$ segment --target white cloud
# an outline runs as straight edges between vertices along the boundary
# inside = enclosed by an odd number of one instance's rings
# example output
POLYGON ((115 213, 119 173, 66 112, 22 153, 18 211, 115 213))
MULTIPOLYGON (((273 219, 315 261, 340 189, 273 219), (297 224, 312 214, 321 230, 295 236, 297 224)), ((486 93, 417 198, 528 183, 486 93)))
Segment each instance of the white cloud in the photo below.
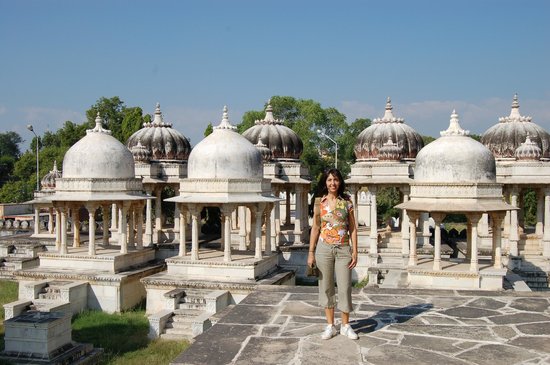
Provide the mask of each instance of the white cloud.
POLYGON ((7 108, 5 106, 1 105, 0 106, 0 115, 2 115, 6 113, 7 112, 7 108))

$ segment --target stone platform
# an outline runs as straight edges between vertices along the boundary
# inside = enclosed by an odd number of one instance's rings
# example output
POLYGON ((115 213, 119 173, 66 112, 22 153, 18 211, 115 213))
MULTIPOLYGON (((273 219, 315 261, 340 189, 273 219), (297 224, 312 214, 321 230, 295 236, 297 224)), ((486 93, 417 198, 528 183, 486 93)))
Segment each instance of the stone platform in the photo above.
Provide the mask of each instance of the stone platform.
POLYGON ((320 335, 325 326, 324 311, 317 306, 317 287, 261 286, 232 309, 211 328, 197 337, 191 347, 174 359, 171 364, 218 364, 363 364, 372 365, 407 364, 442 365, 550 364, 550 292, 533 292, 521 293, 505 291, 496 292, 482 291, 391 289, 366 288, 354 291, 355 312, 351 314, 352 325, 360 336, 356 342, 339 335, 327 341, 321 340, 320 335))

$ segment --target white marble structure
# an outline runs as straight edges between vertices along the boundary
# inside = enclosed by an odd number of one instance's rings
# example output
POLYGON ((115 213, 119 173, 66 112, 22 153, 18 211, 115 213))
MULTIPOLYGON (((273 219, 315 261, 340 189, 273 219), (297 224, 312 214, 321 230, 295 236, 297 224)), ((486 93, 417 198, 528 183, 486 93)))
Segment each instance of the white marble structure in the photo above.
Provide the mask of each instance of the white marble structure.
POLYGON ((311 182, 308 169, 300 159, 303 149, 303 143, 298 135, 292 130, 284 125, 282 120, 276 119, 273 114, 273 108, 268 101, 264 119, 254 121, 255 125, 244 131, 242 135, 261 150, 264 163, 263 173, 265 178, 270 180, 273 192, 277 196, 284 197, 284 202, 276 203, 271 215, 272 235, 275 244, 284 243, 298 244, 307 242, 309 225, 308 220, 308 194, 311 188, 311 182), (292 204, 294 208, 294 218, 292 221, 292 204), (290 200, 294 196, 294 204, 290 200))
MULTIPOLYGON (((387 98, 384 116, 374 120, 372 125, 368 127, 359 134, 355 146, 356 163, 352 165, 350 176, 346 181, 346 185, 351 193, 354 204, 362 203, 357 211, 358 215, 357 222, 363 221, 368 230, 359 229, 359 246, 360 256, 357 271, 358 278, 366 276, 368 267, 387 266, 404 267, 409 239, 408 218, 406 211, 402 211, 400 222, 403 222, 401 232, 390 232, 389 238, 381 239, 379 232, 379 223, 377 219, 377 193, 381 189, 391 187, 397 188, 404 202, 408 201, 410 192, 409 187, 412 181, 415 157, 424 145, 422 138, 414 129, 404 123, 404 119, 394 117, 390 98, 387 98), (370 208, 368 214, 364 216, 362 207, 370 208), (367 197, 363 189, 368 189, 368 205, 364 201, 367 197), (363 200, 357 198, 364 194, 363 200)), ((424 232, 428 234, 427 226, 424 232)))
POLYGON ((149 123, 144 123, 143 128, 134 133, 128 140, 126 144, 132 153, 135 161, 135 175, 142 178, 143 188, 148 195, 154 196, 154 216, 153 212, 153 202, 148 199, 146 207, 146 227, 144 235, 144 244, 167 242, 179 242, 179 214, 177 207, 173 217, 165 217, 166 214, 162 211, 162 193, 167 188, 173 190, 175 195, 179 195, 179 183, 180 179, 187 177, 187 160, 191 151, 191 146, 189 140, 179 132, 172 128, 172 124, 164 122, 159 103, 157 103, 153 121, 149 123), (171 218, 173 223, 171 227, 166 226, 166 218, 171 218))
POLYGON ((487 130, 482 136, 481 142, 491 150, 496 160, 496 172, 497 182, 503 184, 505 201, 520 209, 506 212, 504 236, 506 240, 505 249, 511 259, 510 267, 528 271, 532 270, 550 272, 550 134, 532 121, 532 117, 520 115, 518 97, 516 93, 513 99, 510 116, 499 118, 499 122, 487 130), (536 198, 536 223, 534 227, 526 227, 523 217, 524 209, 524 194, 529 190, 534 190, 536 198))
POLYGON ((410 200, 396 206, 407 210, 410 228, 410 244, 408 248, 408 275, 409 285, 415 287, 429 287, 501 290, 506 270, 502 264, 502 237, 501 233, 505 212, 516 209, 502 201, 502 186, 496 180, 496 167, 493 155, 484 145, 469 137, 469 132, 460 127, 457 114, 453 111, 449 127, 446 131, 441 132, 441 137, 423 148, 417 155, 414 179, 411 185, 410 200), (465 260, 444 261, 441 257, 441 234, 440 225, 447 214, 465 214, 468 221, 467 256, 465 260), (418 260, 415 234, 419 217, 422 212, 429 212, 435 223, 433 260, 426 258, 418 260), (492 256, 486 260, 480 261, 478 254, 478 226, 483 214, 489 214, 492 231, 492 256))

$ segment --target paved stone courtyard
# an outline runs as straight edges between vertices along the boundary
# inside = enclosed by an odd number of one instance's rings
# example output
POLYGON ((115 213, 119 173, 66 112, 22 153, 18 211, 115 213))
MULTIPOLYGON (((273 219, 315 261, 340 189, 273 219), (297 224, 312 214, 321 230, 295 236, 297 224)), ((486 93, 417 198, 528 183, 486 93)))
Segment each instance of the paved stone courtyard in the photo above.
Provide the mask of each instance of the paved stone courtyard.
POLYGON ((262 286, 222 317, 216 325, 198 337, 190 348, 173 360, 173 364, 295 364, 370 364, 374 365, 393 364, 475 365, 518 364, 550 364, 550 292, 523 293, 443 290, 417 290, 365 288, 354 292, 355 313, 351 314, 352 324, 360 338, 356 342, 339 335, 325 342, 319 338, 325 324, 324 313, 317 305, 317 287, 262 286))

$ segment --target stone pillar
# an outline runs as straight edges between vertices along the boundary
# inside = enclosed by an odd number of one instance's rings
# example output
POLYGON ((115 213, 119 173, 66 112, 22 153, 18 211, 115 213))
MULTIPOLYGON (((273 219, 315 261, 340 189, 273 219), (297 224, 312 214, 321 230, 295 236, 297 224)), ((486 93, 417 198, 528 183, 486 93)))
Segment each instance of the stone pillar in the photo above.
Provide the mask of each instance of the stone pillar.
POLYGON ((536 214, 536 221, 535 232, 537 236, 541 237, 543 236, 544 226, 544 215, 545 195, 543 189, 536 189, 536 201, 537 205, 536 214))
POLYGON ((117 215, 118 217, 117 205, 118 204, 114 203, 111 206, 111 231, 112 231, 118 232, 118 228, 117 215))
POLYGON ((179 231, 180 231, 179 238, 179 251, 178 255, 183 258, 186 254, 186 210, 184 205, 180 203, 176 203, 176 205, 180 205, 179 212, 179 226, 180 224, 179 231))
MULTIPOLYGON (((253 221, 255 249, 255 259, 262 259, 262 216, 264 212, 265 208, 265 203, 259 203, 251 208, 251 213, 252 217, 254 217, 253 221)), ((296 205, 298 205, 298 200, 296 200, 296 205)))
POLYGON ((59 207, 55 207, 56 222, 55 227, 55 246, 57 251, 60 252, 61 244, 61 224, 62 226, 61 219, 61 211, 59 207))
POLYGON ((236 230, 238 229, 237 218, 237 210, 233 210, 231 214, 231 228, 232 230, 236 230))
POLYGON ((49 234, 53 234, 54 232, 54 224, 53 219, 54 221, 53 214, 53 209, 54 208, 50 207, 48 209, 48 232, 49 234))
MULTIPOLYGON (((275 223, 273 229, 275 236, 274 244, 274 248, 279 245, 280 241, 280 230, 281 226, 280 207, 280 201, 277 201, 274 208, 275 212, 275 223)), ((279 190, 276 191, 276 196, 279 197, 279 190)))
POLYGON ((503 221, 505 214, 504 212, 494 212, 491 214, 492 230, 493 233, 492 238, 492 244, 493 260, 494 268, 501 269, 502 267, 502 232, 501 232, 503 221))
POLYGON ((376 197, 377 187, 375 186, 369 186, 369 190, 371 193, 371 220, 369 240, 369 257, 371 261, 371 265, 373 266, 377 263, 378 259, 378 246, 377 248, 378 240, 377 217, 377 201, 376 197))
POLYGON ((467 219, 467 246, 466 259, 471 260, 472 244, 472 224, 470 220, 471 219, 467 219))
POLYGON ((296 185, 295 192, 295 211, 294 228, 295 242, 301 242, 302 226, 301 228, 302 216, 302 211, 303 193, 301 185, 296 185))
POLYGON ((478 272, 479 269, 478 264, 478 242, 479 240, 477 227, 482 215, 478 213, 473 213, 469 215, 468 219, 471 223, 471 233, 472 237, 471 238, 470 271, 473 272, 478 272))
POLYGON ((422 212, 420 218, 421 224, 419 224, 422 228, 422 233, 421 244, 424 249, 431 249, 432 245, 431 247, 429 240, 431 235, 429 229, 429 213, 425 212, 422 212))
POLYGON ((239 250, 244 251, 248 248, 246 243, 247 239, 246 230, 246 216, 247 208, 244 206, 239 206, 238 208, 239 230, 239 250))
POLYGON ((63 206, 60 210, 61 215, 61 219, 60 232, 61 236, 60 253, 62 255, 66 255, 68 254, 67 241, 67 208, 63 206))
POLYGON ((489 216, 487 213, 483 213, 478 225, 478 232, 480 236, 488 236, 489 234, 489 224, 488 220, 489 216))
POLYGON ((232 212, 235 210, 233 206, 229 205, 222 205, 221 209, 223 220, 223 227, 224 229, 222 235, 224 239, 224 262, 232 262, 231 251, 231 222, 232 212))
POLYGON ((271 203, 267 203, 264 211, 265 219, 265 241, 264 254, 267 256, 271 255, 272 249, 272 237, 271 233, 272 229, 272 212, 273 204, 271 203))
POLYGON ((73 247, 80 247, 81 240, 80 239, 80 230, 79 211, 79 207, 75 206, 72 206, 71 208, 72 228, 73 226, 72 232, 73 230, 73 247))
MULTIPOLYGON (((518 256, 519 252, 518 251, 519 233, 518 212, 517 210, 511 210, 510 215, 510 231, 509 235, 510 255, 514 256, 518 256)), ((513 188, 511 195, 511 205, 518 208, 518 198, 519 194, 517 188, 513 188)))
MULTIPOLYGON (((174 213, 174 229, 173 227, 174 235, 174 242, 179 242, 180 225, 179 221, 180 219, 179 204, 175 204, 174 213)), ((179 189, 175 189, 176 194, 174 195, 179 196, 179 189)))
POLYGON ((119 237, 120 253, 125 255, 128 251, 127 242, 127 222, 128 202, 121 202, 119 208, 119 219, 120 225, 119 237))
POLYGON ((357 203, 357 186, 355 185, 351 185, 351 184, 347 186, 347 187, 350 194, 350 199, 353 205, 355 214, 356 227, 358 226, 359 216, 359 211, 357 203))
POLYGON ((40 213, 40 208, 36 205, 35 204, 34 213, 34 234, 37 235, 40 233, 40 216, 39 211, 40 213))
MULTIPOLYGON (((145 232, 144 241, 145 245, 150 245, 152 242, 152 199, 147 199, 146 202, 146 213, 145 232)), ((151 191, 146 191, 147 195, 151 195, 151 191)))
MULTIPOLYGON (((270 210, 269 220, 270 228, 270 241, 272 244, 270 247, 273 252, 276 248, 277 243, 276 242, 276 221, 277 223, 276 216, 276 209, 271 209, 270 210)), ((270 206, 273 208, 276 205, 278 205, 278 202, 276 202, 270 206)), ((267 222, 266 220, 266 224, 267 226, 267 222)))
POLYGON ((161 202, 162 189, 155 189, 155 222, 153 242, 158 243, 160 240, 163 228, 162 225, 162 209, 161 202))
POLYGON ((192 222, 191 226, 192 232, 192 237, 191 260, 195 261, 199 260, 199 232, 200 226, 199 228, 200 212, 200 207, 194 204, 188 206, 191 216, 192 222))
MULTIPOLYGON (((402 242, 402 254, 404 258, 409 255, 410 230, 409 223, 409 218, 406 209, 403 209, 401 213, 401 218, 400 222, 401 226, 402 242)), ((405 188, 402 188, 401 191, 403 195, 403 204, 409 200, 409 187, 405 188)))
POLYGON ((109 205, 102 205, 103 220, 103 224, 102 241, 103 246, 107 247, 109 244, 109 216, 110 212, 109 205))
POLYGON ((503 236, 503 241, 502 246, 506 253, 509 253, 509 246, 510 248, 509 241, 510 225, 510 221, 511 215, 509 210, 507 210, 505 216, 503 226, 503 230, 502 234, 503 236))
POLYGON ((416 222, 420 215, 420 213, 415 211, 408 211, 409 221, 409 227, 410 229, 409 234, 410 238, 409 245, 409 261, 408 266, 417 266, 417 254, 416 249, 417 251, 416 238, 416 222))
POLYGON ((442 213, 432 213, 432 218, 434 221, 434 256, 433 271, 437 271, 441 270, 441 230, 440 226, 446 215, 442 213))
POLYGON ((135 210, 136 220, 136 226, 137 230, 136 237, 136 249, 140 250, 143 249, 143 212, 144 208, 143 203, 142 201, 137 204, 136 212, 135 210))
POLYGON ((288 187, 286 190, 286 204, 285 208, 286 210, 285 225, 287 225, 287 226, 291 224, 291 197, 290 190, 288 187))
POLYGON ((93 256, 97 255, 96 254, 95 237, 95 212, 97 208, 98 207, 94 204, 88 204, 86 207, 88 211, 89 217, 89 234, 88 251, 88 255, 93 256))
POLYGON ((135 205, 132 204, 129 209, 129 213, 128 216, 129 218, 128 223, 128 244, 130 247, 134 247, 135 243, 135 205))
POLYGON ((549 260, 550 256, 550 189, 544 189, 544 216, 543 239, 543 257, 549 260))

